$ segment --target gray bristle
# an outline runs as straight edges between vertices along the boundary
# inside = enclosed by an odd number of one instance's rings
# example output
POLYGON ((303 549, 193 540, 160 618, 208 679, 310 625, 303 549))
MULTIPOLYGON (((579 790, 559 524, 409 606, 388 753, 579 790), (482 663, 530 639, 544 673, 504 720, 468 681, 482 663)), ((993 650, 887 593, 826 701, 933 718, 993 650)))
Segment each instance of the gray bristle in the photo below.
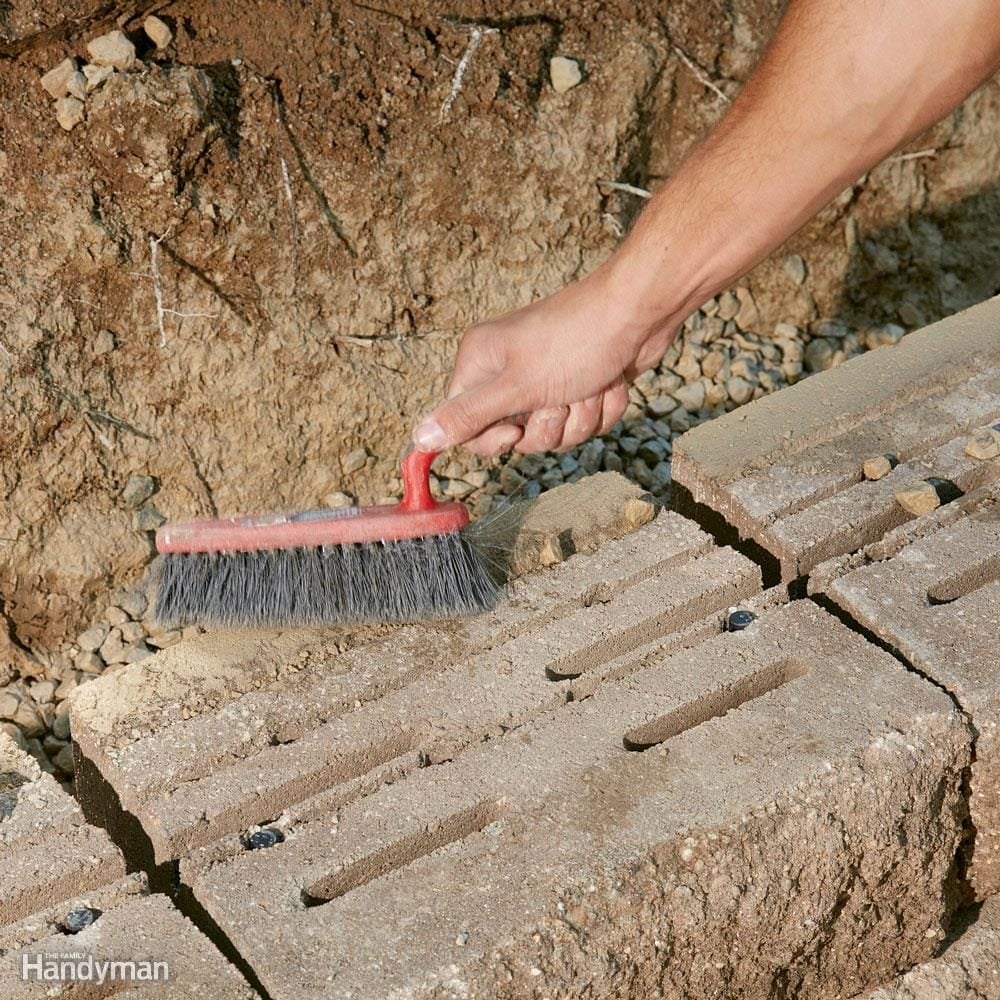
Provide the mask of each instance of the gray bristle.
POLYGON ((270 626, 414 621, 427 618, 456 617, 485 611, 495 606, 502 590, 491 577, 478 552, 460 532, 407 540, 325 547, 266 550, 247 552, 166 554, 158 558, 156 616, 163 625, 270 626))

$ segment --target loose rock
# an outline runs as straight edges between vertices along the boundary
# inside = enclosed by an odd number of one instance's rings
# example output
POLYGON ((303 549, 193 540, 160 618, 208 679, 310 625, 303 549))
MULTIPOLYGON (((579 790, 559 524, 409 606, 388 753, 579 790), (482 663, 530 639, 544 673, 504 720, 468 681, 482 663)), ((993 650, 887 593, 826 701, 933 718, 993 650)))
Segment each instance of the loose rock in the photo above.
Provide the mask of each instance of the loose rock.
POLYGON ((69 92, 68 87, 70 78, 77 71, 76 60, 68 57, 40 78, 40 85, 56 100, 69 92))
POLYGON ((805 367, 811 372, 817 372, 828 369, 832 366, 835 349, 833 342, 823 338, 815 338, 805 347, 805 367))
POLYGON ((84 103, 76 97, 66 96, 56 101, 56 116, 58 124, 66 131, 70 131, 84 120, 84 103))
POLYGON ((142 532, 150 531, 154 531, 166 522, 166 518, 160 513, 154 505, 150 504, 146 504, 134 514, 133 523, 135 530, 142 532))
POLYGON ((86 80, 86 88, 88 93, 94 90, 112 76, 115 71, 113 67, 107 66, 99 66, 92 64, 86 64, 82 71, 86 80))
POLYGON ((882 479, 891 471, 894 466, 894 461, 887 455, 881 455, 869 459, 864 462, 862 467, 863 475, 866 480, 875 481, 882 479))
POLYGON ((364 468, 368 458, 368 454, 365 448, 358 448, 348 453, 342 460, 341 465, 343 473, 347 475, 357 472, 364 468))
POLYGON ((550 79, 554 90, 561 95, 581 83, 583 77, 582 67, 576 59, 564 56, 555 56, 550 61, 550 79))
POLYGON ((127 509, 137 509, 157 491, 156 481, 152 477, 144 475, 134 475, 129 478, 122 492, 121 497, 123 503, 127 509))
POLYGON ((928 513, 940 506, 940 498, 937 491, 932 484, 925 481, 921 481, 906 485, 895 492, 895 497, 900 506, 909 513, 915 516, 920 516, 928 513))
POLYGON ((146 18, 143 24, 143 30, 150 39, 156 45, 157 49, 164 49, 171 43, 173 36, 172 32, 168 25, 158 17, 154 15, 146 18))
POLYGON ((326 496, 323 501, 324 505, 329 509, 340 509, 353 506, 355 502, 354 498, 348 494, 343 492, 337 491, 326 496))
POLYGON ((87 50, 91 60, 95 64, 101 66, 108 66, 123 71, 131 69, 134 65, 136 60, 136 54, 135 47, 122 31, 116 30, 93 39, 87 43, 87 50))
POLYGON ((15 716, 22 700, 21 696, 15 690, 5 690, 0 693, 0 719, 8 720, 12 720, 15 716))
POLYGON ((110 631, 110 627, 102 621, 78 636, 77 643, 82 651, 87 652, 96 652, 104 641, 110 631))
POLYGON ((129 615, 121 608, 111 605, 105 610, 104 617, 105 621, 109 623, 112 627, 123 625, 130 620, 129 615))
POLYGON ((85 100, 88 92, 87 87, 87 80, 83 73, 76 71, 69 77, 67 84, 67 89, 70 95, 80 100, 85 100))
POLYGON ((965 453, 976 460, 991 460, 1000 457, 1000 432, 992 428, 983 428, 975 432, 968 440, 965 447, 965 453))
POLYGON ((737 404, 742 404, 748 402, 751 398, 753 394, 754 388, 752 384, 744 378, 740 376, 732 376, 726 384, 726 389, 730 398, 737 404))
POLYGON ((797 285, 804 284, 806 277, 806 267, 805 262, 801 256, 796 254, 786 256, 784 263, 784 269, 789 278, 797 285))
POLYGON ((704 383, 699 380, 683 386, 674 393, 675 397, 680 404, 689 412, 696 412, 701 409, 705 402, 705 397, 706 391, 704 383))

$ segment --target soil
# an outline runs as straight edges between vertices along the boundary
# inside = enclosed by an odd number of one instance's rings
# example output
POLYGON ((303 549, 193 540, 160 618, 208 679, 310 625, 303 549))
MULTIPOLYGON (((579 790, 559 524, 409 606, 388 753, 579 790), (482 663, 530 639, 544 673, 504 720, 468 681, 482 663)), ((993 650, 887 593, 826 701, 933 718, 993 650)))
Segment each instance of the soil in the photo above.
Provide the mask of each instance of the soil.
MULTIPOLYGON (((166 517, 319 505, 339 490, 372 502, 390 490, 411 423, 441 395, 457 339, 466 325, 554 290, 590 269, 614 247, 641 202, 600 186, 602 179, 655 188, 724 109, 726 100, 700 82, 678 49, 727 95, 735 93, 780 14, 779 2, 660 3, 596 0, 489 5, 478 3, 281 4, 259 0, 43 4, 0 2, 0 187, 0 369, 5 374, 0 402, 0 609, 11 631, 5 659, 44 658, 91 623, 111 587, 137 581, 152 555, 150 525, 121 496, 131 476, 152 475, 158 489, 149 504, 166 517), (38 78, 121 15, 142 61, 89 96, 84 123, 64 133, 38 78), (581 60, 585 79, 563 95, 548 84, 548 60, 557 53, 581 60), (173 44, 161 52, 142 39, 140 10, 155 10, 174 30, 173 44), (447 98, 474 28, 485 29, 452 103, 447 98), (369 457, 346 473, 340 459, 361 447, 369 457)), ((861 180, 747 279, 763 334, 781 320, 810 333, 834 319, 857 331, 891 320, 916 327, 1000 290, 1000 191, 1000 86, 994 80, 911 148, 936 152, 886 163, 861 180), (784 266, 790 253, 805 259, 808 279, 798 284, 784 266)))

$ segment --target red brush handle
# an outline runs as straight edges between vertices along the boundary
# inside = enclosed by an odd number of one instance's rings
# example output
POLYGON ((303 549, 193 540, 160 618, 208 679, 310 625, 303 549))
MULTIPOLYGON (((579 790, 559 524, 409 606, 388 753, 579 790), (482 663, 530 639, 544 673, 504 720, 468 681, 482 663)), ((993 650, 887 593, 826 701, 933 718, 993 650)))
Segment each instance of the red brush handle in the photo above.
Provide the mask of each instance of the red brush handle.
POLYGON ((403 500, 398 504, 334 510, 322 510, 164 524, 157 532, 156 545, 160 553, 248 551, 304 546, 344 545, 355 543, 390 542, 460 531, 469 521, 468 511, 462 503, 436 501, 430 494, 429 473, 436 454, 409 450, 402 460, 403 500))
POLYGON ((440 504, 432 497, 429 484, 430 468, 438 453, 418 451, 410 447, 404 456, 401 467, 403 486, 403 498, 397 508, 401 511, 412 512, 433 510, 440 504))

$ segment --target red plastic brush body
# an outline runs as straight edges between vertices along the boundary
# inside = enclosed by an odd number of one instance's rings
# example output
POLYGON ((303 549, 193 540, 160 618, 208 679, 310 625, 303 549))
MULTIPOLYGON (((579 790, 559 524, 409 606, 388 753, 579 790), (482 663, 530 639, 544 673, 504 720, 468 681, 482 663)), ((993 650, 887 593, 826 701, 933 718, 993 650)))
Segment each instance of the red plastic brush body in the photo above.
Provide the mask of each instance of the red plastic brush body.
POLYGON ((430 467, 437 454, 410 450, 402 461, 403 499, 399 504, 245 517, 237 517, 164 524, 156 533, 156 548, 161 553, 245 551, 397 541, 460 531, 468 524, 469 516, 464 504, 456 502, 438 502, 431 495, 429 483, 430 467))

